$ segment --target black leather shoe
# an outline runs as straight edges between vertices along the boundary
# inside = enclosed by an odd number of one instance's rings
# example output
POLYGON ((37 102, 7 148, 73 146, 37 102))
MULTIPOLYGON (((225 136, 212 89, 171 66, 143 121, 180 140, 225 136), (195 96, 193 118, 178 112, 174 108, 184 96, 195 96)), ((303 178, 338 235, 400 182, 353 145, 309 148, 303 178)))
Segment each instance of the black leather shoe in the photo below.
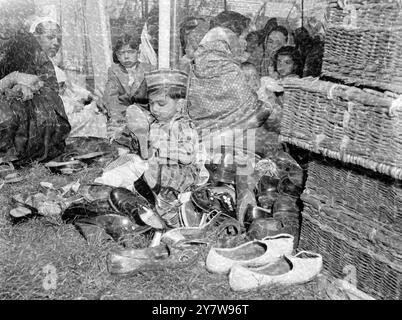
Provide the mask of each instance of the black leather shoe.
POLYGON ((91 184, 81 185, 78 190, 78 193, 82 195, 87 201, 92 202, 98 200, 108 200, 110 193, 113 189, 113 187, 105 185, 93 183, 94 184, 91 184))
POLYGON ((109 197, 109 202, 112 207, 117 211, 124 215, 131 217, 133 221, 140 225, 148 225, 156 229, 166 229, 166 225, 162 218, 153 210, 151 205, 138 193, 134 193, 124 188, 119 187, 112 190, 109 197))
POLYGON ((134 233, 138 226, 134 223, 127 217, 116 214, 107 214, 88 218, 83 218, 76 221, 79 225, 85 224, 94 225, 98 226, 104 229, 106 233, 110 235, 116 242, 122 239, 124 235, 130 234, 134 233))
POLYGON ((150 205, 154 208, 156 204, 156 198, 154 193, 145 180, 144 175, 143 175, 134 183, 134 187, 137 192, 144 198, 147 200, 150 205))
POLYGON ((210 187, 206 186, 199 189, 192 193, 191 198, 195 206, 199 209, 204 212, 209 212, 215 210, 222 212, 227 215, 234 218, 236 217, 236 207, 234 199, 234 192, 228 187, 210 187))
POLYGON ((101 215, 110 214, 116 214, 116 212, 112 209, 107 201, 103 200, 99 200, 89 203, 85 202, 81 203, 75 203, 71 205, 66 209, 64 211, 61 216, 63 221, 67 223, 72 223, 76 221, 89 218, 93 218, 101 215))

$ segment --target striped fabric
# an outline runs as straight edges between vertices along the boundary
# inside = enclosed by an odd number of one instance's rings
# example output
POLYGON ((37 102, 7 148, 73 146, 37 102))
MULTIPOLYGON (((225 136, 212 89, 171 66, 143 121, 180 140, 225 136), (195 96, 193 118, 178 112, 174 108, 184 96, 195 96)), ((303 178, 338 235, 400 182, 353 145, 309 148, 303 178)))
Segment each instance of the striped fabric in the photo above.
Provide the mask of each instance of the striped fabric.
POLYGON ((168 123, 161 123, 155 122, 151 125, 150 136, 150 145, 156 157, 150 160, 150 170, 154 171, 152 175, 157 177, 160 171, 161 177, 161 182, 162 186, 170 187, 182 193, 191 186, 197 183, 197 178, 201 165, 197 163, 198 143, 198 134, 190 120, 183 116, 177 116, 168 123))

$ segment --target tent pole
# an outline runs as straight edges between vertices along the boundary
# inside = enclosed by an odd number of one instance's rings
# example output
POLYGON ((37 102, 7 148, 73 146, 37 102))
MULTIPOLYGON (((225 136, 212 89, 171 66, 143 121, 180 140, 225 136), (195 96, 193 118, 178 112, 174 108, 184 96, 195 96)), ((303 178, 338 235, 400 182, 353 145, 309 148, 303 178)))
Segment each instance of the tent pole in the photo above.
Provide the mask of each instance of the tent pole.
POLYGON ((163 0, 159 0, 159 31, 158 66, 159 69, 168 69, 170 65, 170 43, 171 13, 171 5, 170 1, 163 0))
POLYGON ((180 68, 179 67, 179 63, 180 45, 178 16, 179 8, 179 1, 177 0, 171 0, 171 43, 170 60, 170 64, 171 68, 176 69, 180 68))

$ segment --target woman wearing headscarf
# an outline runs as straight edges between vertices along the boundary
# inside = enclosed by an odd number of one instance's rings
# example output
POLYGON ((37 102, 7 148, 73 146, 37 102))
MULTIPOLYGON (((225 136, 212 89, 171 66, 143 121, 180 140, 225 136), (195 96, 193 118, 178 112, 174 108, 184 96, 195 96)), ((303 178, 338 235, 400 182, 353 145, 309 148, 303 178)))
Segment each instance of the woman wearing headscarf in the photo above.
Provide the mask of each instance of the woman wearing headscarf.
POLYGON ((23 24, 26 18, 33 13, 34 6, 32 2, 27 0, 0 1, 0 142, 0 157, 4 161, 13 161, 17 164, 24 164, 35 160, 39 161, 54 158, 64 151, 66 139, 70 131, 70 125, 64 109, 63 103, 58 94, 58 85, 53 65, 33 35, 30 34, 23 24))
POLYGON ((282 26, 275 25, 276 22, 274 20, 270 20, 267 24, 271 23, 270 27, 265 28, 266 32, 266 36, 264 42, 264 51, 262 63, 261 68, 261 76, 268 76, 277 80, 278 76, 273 67, 274 62, 273 60, 275 55, 278 50, 286 45, 288 41, 288 32, 286 28, 282 26))
POLYGON ((232 140, 234 135, 239 138, 234 142, 243 148, 243 133, 248 129, 252 129, 262 125, 270 112, 270 108, 259 101, 256 93, 248 86, 240 65, 247 59, 244 49, 239 40, 240 36, 248 33, 249 19, 236 12, 227 11, 220 14, 211 21, 211 28, 202 40, 194 54, 194 62, 191 74, 189 97, 189 113, 199 132, 205 145, 209 144, 215 148, 206 151, 216 152, 216 149, 221 149, 220 141, 225 138, 230 140, 228 146, 234 147, 232 140))

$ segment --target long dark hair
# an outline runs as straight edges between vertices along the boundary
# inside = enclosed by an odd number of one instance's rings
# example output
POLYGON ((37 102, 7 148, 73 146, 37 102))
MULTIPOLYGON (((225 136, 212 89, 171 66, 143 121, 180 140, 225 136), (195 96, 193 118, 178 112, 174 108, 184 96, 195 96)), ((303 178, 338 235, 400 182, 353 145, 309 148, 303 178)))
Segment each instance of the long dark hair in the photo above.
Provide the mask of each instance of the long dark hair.
POLYGON ((274 56, 274 70, 277 71, 277 67, 278 57, 281 56, 288 56, 292 59, 294 64, 293 73, 299 76, 300 77, 302 77, 303 71, 303 65, 302 58, 299 52, 295 47, 291 46, 284 46, 278 50, 274 56))
POLYGON ((181 23, 180 28, 180 40, 182 52, 183 56, 185 53, 185 49, 187 45, 187 33, 194 29, 201 23, 207 21, 203 18, 199 17, 188 17, 186 20, 181 23))
POLYGON ((210 29, 217 27, 224 27, 229 29, 239 36, 242 34, 245 29, 250 25, 251 19, 237 12, 233 11, 224 11, 219 14, 210 21, 210 29))
POLYGON ((117 53, 123 46, 128 45, 133 49, 135 50, 139 50, 140 42, 141 44, 140 37, 127 34, 124 34, 117 40, 113 48, 113 62, 119 64, 120 64, 119 60, 117 56, 117 53))

